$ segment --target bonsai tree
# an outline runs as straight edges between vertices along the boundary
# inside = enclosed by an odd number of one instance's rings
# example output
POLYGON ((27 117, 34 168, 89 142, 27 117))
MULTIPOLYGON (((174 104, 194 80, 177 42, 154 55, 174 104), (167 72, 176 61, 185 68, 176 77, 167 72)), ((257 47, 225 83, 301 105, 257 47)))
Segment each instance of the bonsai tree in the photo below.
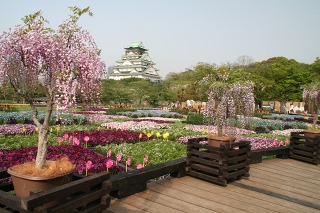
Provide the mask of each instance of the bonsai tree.
POLYGON ((228 68, 224 67, 220 67, 212 74, 202 79, 202 83, 209 85, 207 92, 208 98, 206 110, 204 112, 204 117, 206 122, 210 124, 215 124, 217 127, 217 135, 222 136, 224 132, 226 126, 230 125, 232 119, 236 120, 238 115, 243 117, 239 119, 244 125, 245 121, 244 116, 252 115, 254 110, 253 83, 249 81, 241 82, 231 82, 229 78, 230 72, 228 68))
POLYGON ((92 14, 89 7, 82 10, 77 7, 69 7, 74 13, 55 30, 45 27, 46 20, 42 16, 40 11, 22 18, 24 25, 18 25, 13 29, 0 35, 0 83, 9 82, 12 86, 17 94, 30 104, 32 111, 32 119, 34 123, 38 128, 38 149, 35 163, 37 168, 41 168, 45 165, 48 141, 49 129, 49 120, 55 105, 58 112, 63 110, 67 111, 70 107, 76 107, 78 95, 83 102, 97 101, 99 97, 99 80, 106 65, 100 59, 100 51, 97 47, 90 33, 80 28, 77 24, 79 17, 86 13, 92 14), (42 122, 37 118, 38 110, 35 105, 35 95, 36 89, 40 86, 44 93, 46 98, 46 107, 44 121, 42 122))
POLYGON ((307 104, 308 102, 310 109, 308 110, 312 110, 311 112, 313 115, 313 127, 314 129, 318 120, 318 115, 320 112, 319 104, 320 102, 320 85, 317 81, 317 83, 313 83, 304 87, 303 90, 303 99, 307 104))

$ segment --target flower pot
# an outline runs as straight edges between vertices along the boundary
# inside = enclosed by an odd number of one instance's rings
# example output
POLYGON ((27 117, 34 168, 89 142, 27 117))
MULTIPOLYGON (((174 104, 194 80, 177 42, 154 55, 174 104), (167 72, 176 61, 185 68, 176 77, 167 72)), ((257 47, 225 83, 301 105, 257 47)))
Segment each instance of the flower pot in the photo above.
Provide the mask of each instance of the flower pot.
POLYGON ((7 172, 11 175, 12 181, 14 186, 15 192, 17 197, 24 198, 30 196, 31 191, 32 192, 43 191, 72 181, 72 173, 73 171, 68 174, 60 175, 61 176, 46 177, 42 177, 23 175, 13 171, 10 167, 7 172))
POLYGON ((304 134, 306 138, 306 141, 312 143, 314 142, 314 139, 317 135, 318 136, 320 137, 320 130, 306 130, 305 129, 304 134))
POLYGON ((215 147, 220 147, 222 145, 229 146, 230 144, 235 142, 236 137, 232 136, 220 136, 212 134, 211 134, 209 135, 208 136, 208 145, 215 147))

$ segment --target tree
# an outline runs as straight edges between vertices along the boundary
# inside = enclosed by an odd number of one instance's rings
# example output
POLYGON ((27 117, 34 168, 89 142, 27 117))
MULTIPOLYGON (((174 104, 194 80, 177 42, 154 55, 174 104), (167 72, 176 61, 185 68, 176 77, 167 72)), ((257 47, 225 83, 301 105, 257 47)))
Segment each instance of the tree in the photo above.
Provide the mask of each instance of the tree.
POLYGON ((314 129, 318 119, 318 115, 320 112, 320 83, 318 82, 314 83, 304 86, 303 93, 303 98, 309 105, 312 109, 311 113, 313 114, 313 128, 314 126, 314 129))
POLYGON ((223 129, 227 126, 227 118, 236 118, 237 115, 251 115, 253 112, 254 106, 253 87, 253 83, 249 81, 241 83, 240 82, 228 83, 230 71, 227 67, 220 67, 217 71, 216 75, 212 76, 208 76, 204 78, 202 82, 209 85, 208 94, 208 98, 207 107, 204 113, 204 115, 208 122, 217 125, 217 135, 222 136, 223 129))
POLYGON ((100 51, 97 47, 90 33, 80 28, 77 23, 80 16, 86 13, 92 14, 89 7, 82 10, 77 7, 70 7, 73 13, 70 18, 65 21, 55 30, 46 28, 45 23, 48 23, 42 16, 40 11, 30 15, 26 16, 22 19, 25 25, 16 27, 8 32, 4 32, 0 37, 0 82, 7 82, 3 80, 7 78, 17 94, 25 99, 30 105, 32 109, 32 117, 33 121, 39 130, 38 141, 38 148, 36 160, 36 168, 42 168, 45 163, 47 150, 49 130, 49 120, 53 110, 54 104, 59 111, 64 110, 77 105, 76 94, 80 95, 83 101, 99 100, 99 89, 100 85, 98 79, 101 78, 105 65, 99 57, 100 51), (37 119, 38 111, 35 105, 35 91, 40 84, 45 95, 47 104, 44 121, 42 123, 37 119))

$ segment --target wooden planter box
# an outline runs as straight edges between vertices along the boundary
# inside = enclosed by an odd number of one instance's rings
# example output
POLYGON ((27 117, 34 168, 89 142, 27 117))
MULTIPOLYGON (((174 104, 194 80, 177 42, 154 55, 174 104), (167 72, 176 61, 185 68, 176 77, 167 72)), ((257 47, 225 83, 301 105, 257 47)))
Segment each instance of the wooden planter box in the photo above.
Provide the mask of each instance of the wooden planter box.
MULTIPOLYGON (((61 213, 66 212, 100 212, 106 209, 110 204, 110 200, 109 193, 111 188, 110 175, 109 173, 99 173, 85 177, 81 177, 75 174, 74 174, 72 182, 45 191, 37 192, 25 198, 20 198, 11 193, 13 186, 11 182, 0 184, 0 212, 30 212, 35 213, 50 212, 57 212, 61 213), (46 203, 59 199, 63 200, 48 208, 42 205, 46 203)), ((6 170, 0 171, 0 179, 10 177, 6 170)))
POLYGON ((186 173, 188 175, 195 177, 214 183, 226 186, 228 182, 250 176, 249 175, 249 167, 250 147, 250 142, 246 141, 237 142, 230 145, 222 145, 219 147, 215 147, 207 145, 203 145, 198 142, 202 141, 206 141, 209 139, 205 137, 203 138, 188 139, 186 173))
POLYGON ((320 163, 320 135, 307 133, 308 132, 293 132, 291 133, 290 142, 290 146, 289 157, 295 159, 314 164, 316 164, 316 165, 320 163))

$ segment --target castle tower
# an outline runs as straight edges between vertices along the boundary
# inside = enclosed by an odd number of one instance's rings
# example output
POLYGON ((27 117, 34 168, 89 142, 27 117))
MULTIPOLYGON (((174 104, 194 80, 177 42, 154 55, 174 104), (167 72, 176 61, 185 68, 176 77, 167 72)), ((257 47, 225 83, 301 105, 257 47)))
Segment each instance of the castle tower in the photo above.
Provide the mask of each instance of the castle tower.
POLYGON ((116 61, 117 65, 113 67, 113 73, 109 75, 109 79, 120 80, 120 79, 136 77, 134 78, 141 78, 148 79, 153 82, 160 82, 161 78, 158 73, 158 69, 154 68, 155 63, 151 59, 148 54, 148 50, 143 46, 142 42, 132 42, 131 45, 125 48, 125 55, 122 56, 120 60, 116 61))

